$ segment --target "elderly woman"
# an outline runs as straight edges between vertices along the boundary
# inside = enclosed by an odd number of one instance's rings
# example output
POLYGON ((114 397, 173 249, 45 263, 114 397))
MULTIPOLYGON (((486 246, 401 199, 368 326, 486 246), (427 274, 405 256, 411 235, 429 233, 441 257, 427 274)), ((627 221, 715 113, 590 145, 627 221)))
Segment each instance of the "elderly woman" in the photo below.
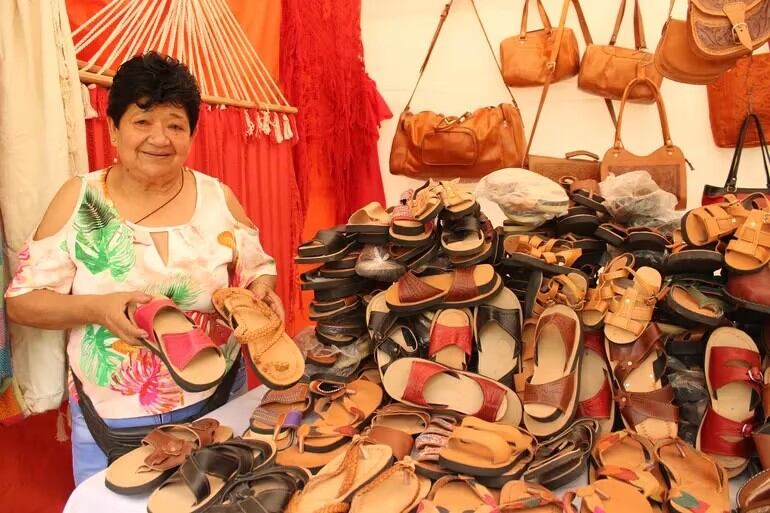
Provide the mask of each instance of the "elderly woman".
POLYGON ((13 322, 44 329, 69 330, 67 354, 71 371, 71 399, 73 466, 77 484, 106 466, 108 454, 137 427, 192 420, 227 401, 233 391, 243 389, 245 375, 237 353, 239 346, 212 314, 212 293, 231 285, 249 289, 283 318, 283 305, 274 291, 276 270, 273 260, 261 248, 258 232, 229 188, 215 179, 185 167, 202 100, 196 80, 182 63, 156 53, 149 53, 126 61, 115 75, 107 109, 112 143, 117 150, 116 164, 105 170, 77 177, 64 184, 51 203, 32 239, 21 253, 19 267, 6 294, 8 315, 13 322), (221 384, 201 392, 186 392, 173 381, 164 362, 139 342, 148 335, 134 324, 126 312, 160 295, 170 298, 202 326, 208 326, 208 337, 222 344, 222 352, 232 365, 221 384))

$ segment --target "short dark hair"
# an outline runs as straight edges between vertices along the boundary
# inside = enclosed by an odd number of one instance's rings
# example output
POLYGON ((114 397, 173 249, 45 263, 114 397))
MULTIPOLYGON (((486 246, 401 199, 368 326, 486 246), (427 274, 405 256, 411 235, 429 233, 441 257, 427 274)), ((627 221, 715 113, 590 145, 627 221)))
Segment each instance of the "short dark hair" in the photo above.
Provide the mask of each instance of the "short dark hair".
POLYGON ((184 108, 188 117, 191 133, 195 130, 198 118, 201 99, 200 90, 197 81, 186 65, 174 58, 153 51, 136 56, 122 63, 115 75, 109 93, 107 113, 117 127, 125 112, 132 103, 136 103, 143 110, 159 104, 171 104, 184 108))

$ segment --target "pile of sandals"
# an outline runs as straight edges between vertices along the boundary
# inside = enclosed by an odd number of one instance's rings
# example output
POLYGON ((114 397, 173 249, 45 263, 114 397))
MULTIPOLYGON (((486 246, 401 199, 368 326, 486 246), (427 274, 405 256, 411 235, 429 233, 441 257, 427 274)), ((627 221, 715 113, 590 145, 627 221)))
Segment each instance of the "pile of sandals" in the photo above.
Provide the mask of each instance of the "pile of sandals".
POLYGON ((239 437, 209 418, 192 425, 160 427, 144 440, 146 444, 111 464, 106 485, 118 493, 150 493, 148 511, 333 513, 351 511, 455 513, 530 512, 641 512, 722 513, 731 510, 729 479, 756 474, 738 493, 740 511, 764 511, 770 473, 757 471, 770 465, 770 393, 764 314, 770 313, 770 209, 764 195, 726 196, 722 202, 687 211, 675 233, 621 225, 609 213, 594 181, 564 181, 571 203, 567 214, 535 227, 511 219, 495 229, 471 194, 456 182, 430 181, 401 195, 398 205, 388 208, 374 202, 353 213, 346 224, 322 231, 298 248, 297 263, 314 265, 299 278, 303 289, 314 291, 309 316, 316 321, 312 344, 302 346, 305 360, 300 379, 294 358, 263 343, 278 328, 255 331, 238 327, 256 325, 254 308, 237 289, 227 289, 214 298, 219 312, 246 346, 270 389, 251 415, 249 429, 239 437), (691 388, 681 388, 671 365, 673 355, 687 363, 691 388), (366 356, 350 361, 345 348, 362 347, 366 356), (694 387, 704 400, 691 401, 694 387))

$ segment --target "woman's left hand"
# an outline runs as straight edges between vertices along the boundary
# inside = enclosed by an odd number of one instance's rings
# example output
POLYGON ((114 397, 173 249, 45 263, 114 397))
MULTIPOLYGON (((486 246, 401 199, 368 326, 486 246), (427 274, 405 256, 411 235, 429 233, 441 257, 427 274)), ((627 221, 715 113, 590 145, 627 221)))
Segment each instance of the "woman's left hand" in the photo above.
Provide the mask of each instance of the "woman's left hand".
POLYGON ((257 283, 249 288, 256 299, 261 300, 269 306, 279 317, 281 321, 285 321, 285 311, 280 297, 267 285, 261 283, 257 283))

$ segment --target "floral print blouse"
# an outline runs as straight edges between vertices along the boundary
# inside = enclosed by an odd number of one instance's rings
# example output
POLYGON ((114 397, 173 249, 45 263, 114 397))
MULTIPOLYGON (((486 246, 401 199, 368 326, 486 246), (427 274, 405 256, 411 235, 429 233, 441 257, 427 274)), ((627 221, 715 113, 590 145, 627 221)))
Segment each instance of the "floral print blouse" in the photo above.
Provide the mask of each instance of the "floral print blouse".
MULTIPOLYGON (((215 290, 229 286, 247 287, 258 275, 276 275, 275 262, 262 249, 258 231, 237 221, 227 206, 223 188, 218 180, 194 171, 197 199, 193 216, 187 224, 157 228, 140 226, 122 219, 103 190, 104 170, 83 176, 78 205, 69 220, 57 234, 40 240, 29 240, 19 255, 19 266, 6 292, 7 297, 18 296, 34 290, 47 289, 63 294, 105 294, 115 292, 140 290, 152 295, 163 295, 172 299, 198 323, 209 329, 210 334, 222 325, 215 317, 211 297, 215 290), (151 236, 151 232, 168 232, 168 262, 162 261, 151 236)), ((175 384, 163 362, 147 348, 126 344, 100 325, 89 324, 69 331, 67 351, 71 371, 82 381, 84 393, 91 399, 99 415, 106 419, 140 417, 179 409, 207 398, 215 389, 192 393, 183 390, 175 384)), ((230 336, 222 348, 229 365, 238 356, 239 346, 230 336)))

